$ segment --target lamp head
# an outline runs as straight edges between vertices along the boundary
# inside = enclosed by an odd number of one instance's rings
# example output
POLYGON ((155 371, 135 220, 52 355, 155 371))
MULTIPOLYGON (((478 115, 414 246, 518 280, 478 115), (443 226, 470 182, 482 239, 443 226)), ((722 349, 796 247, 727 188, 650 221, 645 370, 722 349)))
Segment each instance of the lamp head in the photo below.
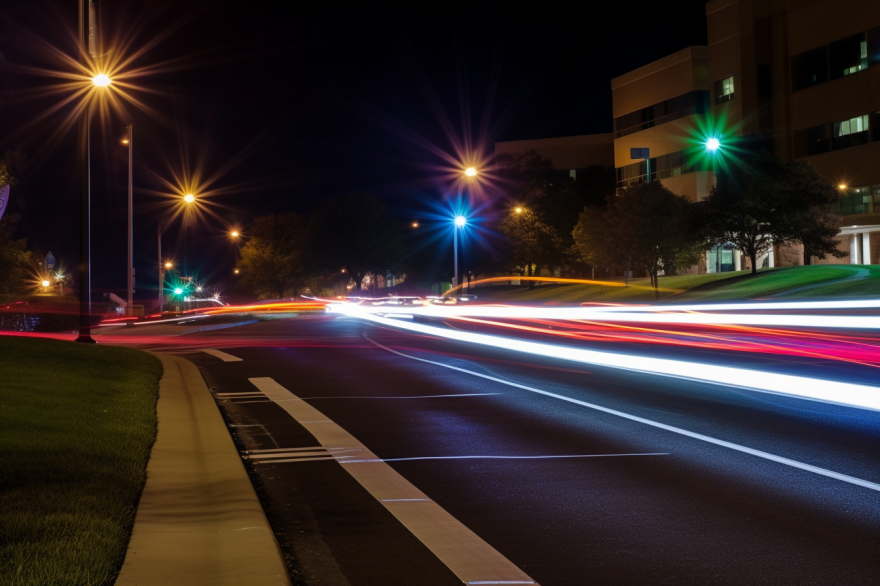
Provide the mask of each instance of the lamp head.
POLYGON ((720 143, 719 139, 713 137, 706 140, 706 147, 707 151, 714 153, 720 148, 720 143))
POLYGON ((179 287, 178 287, 174 289, 174 294, 179 295, 180 295, 183 293, 183 289, 179 287))
POLYGON ((474 177, 477 175, 477 171, 475 167, 468 167, 464 172, 466 176, 470 177, 474 177))
POLYGON ((91 80, 94 85, 98 87, 106 87, 111 84, 111 80, 106 74, 100 73, 95 75, 91 80))
POLYGON ((187 203, 193 203, 195 199, 195 196, 192 194, 186 194, 184 197, 184 201, 187 203))
POLYGON ((50 284, 51 283, 47 280, 43 280, 41 283, 43 287, 48 287, 50 284))
POLYGON ((455 226, 458 227, 462 227, 466 225, 467 224, 467 220, 465 216, 461 215, 457 215, 454 220, 455 226))

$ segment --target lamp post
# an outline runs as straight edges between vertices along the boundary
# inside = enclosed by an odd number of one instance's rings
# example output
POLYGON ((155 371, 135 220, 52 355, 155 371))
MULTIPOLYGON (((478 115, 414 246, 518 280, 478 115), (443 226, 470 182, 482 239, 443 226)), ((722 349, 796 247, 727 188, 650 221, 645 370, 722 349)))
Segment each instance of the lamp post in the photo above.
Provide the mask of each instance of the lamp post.
POLYGON ((172 265, 170 262, 164 262, 162 255, 162 234, 168 218, 163 218, 158 224, 158 269, 159 273, 158 290, 158 307, 160 315, 163 311, 164 299, 164 289, 165 269, 170 269, 172 265))
POLYGON ((458 235, 459 229, 463 228, 467 223, 466 217, 462 215, 457 215, 454 219, 454 232, 453 236, 454 244, 454 265, 453 288, 458 285, 458 235))
MULTIPOLYGON (((80 185, 80 247, 79 270, 80 320, 79 335, 75 341, 85 343, 96 343, 90 334, 91 291, 90 272, 90 125, 91 106, 87 97, 79 123, 80 185)), ((97 46, 98 37, 96 8, 91 0, 78 0, 78 40, 80 48, 80 60, 85 70, 90 69, 89 56, 96 59, 99 52, 97 46)), ((105 89, 112 82, 105 73, 98 73, 91 80, 94 86, 105 89)))
POLYGON ((126 134, 122 141, 128 148, 128 228, 127 251, 127 316, 132 318, 134 314, 133 305, 134 279, 133 254, 133 124, 129 124, 126 128, 126 134))

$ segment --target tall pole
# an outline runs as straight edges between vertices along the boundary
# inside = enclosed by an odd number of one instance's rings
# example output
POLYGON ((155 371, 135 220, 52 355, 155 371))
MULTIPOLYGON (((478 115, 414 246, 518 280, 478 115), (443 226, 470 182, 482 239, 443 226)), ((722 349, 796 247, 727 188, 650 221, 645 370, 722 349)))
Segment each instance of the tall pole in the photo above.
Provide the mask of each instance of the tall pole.
MULTIPOLYGON (((80 318, 79 336, 75 341, 86 343, 96 343, 90 334, 91 291, 90 274, 90 163, 89 159, 90 135, 90 105, 86 96, 86 102, 79 124, 80 186, 80 243, 79 276, 80 318)), ((90 43, 90 30, 93 19, 93 8, 89 0, 79 0, 79 19, 78 26, 81 62, 89 70, 88 55, 93 52, 94 42, 90 43)))
POLYGON ((453 283, 452 281, 453 288, 457 286, 458 282, 458 240, 457 236, 459 228, 456 224, 454 227, 454 268, 453 283))
POLYGON ((127 127, 128 149, 129 158, 128 163, 128 237, 127 246, 128 250, 127 261, 127 288, 128 316, 133 318, 134 314, 133 301, 134 280, 133 275, 134 271, 133 262, 133 124, 129 124, 127 127))
POLYGON ((162 254, 162 233, 167 219, 162 219, 158 224, 158 260, 159 274, 158 291, 159 313, 163 313, 164 297, 164 286, 165 270, 162 254))

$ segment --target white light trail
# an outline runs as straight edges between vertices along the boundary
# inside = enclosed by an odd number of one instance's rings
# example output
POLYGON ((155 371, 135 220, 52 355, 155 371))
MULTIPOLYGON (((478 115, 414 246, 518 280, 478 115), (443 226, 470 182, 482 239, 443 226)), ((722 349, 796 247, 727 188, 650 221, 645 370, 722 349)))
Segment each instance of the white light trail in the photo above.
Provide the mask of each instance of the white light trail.
POLYGON ((369 313, 353 311, 350 315, 393 328, 411 331, 451 340, 516 351, 534 355, 637 372, 712 383, 847 406, 880 411, 880 387, 855 384, 731 367, 721 366, 678 360, 653 358, 582 349, 443 328, 422 324, 389 319, 369 313))
MULTIPOLYGON (((662 307, 628 308, 624 311, 606 311, 613 308, 504 306, 490 305, 446 306, 432 306, 397 308, 393 307, 340 304, 327 305, 327 311, 355 315, 381 314, 390 317, 408 318, 418 316, 441 318, 474 317, 501 319, 522 319, 579 320, 610 322, 704 325, 728 325, 830 328, 839 329, 880 329, 880 316, 824 315, 736 314, 698 313, 670 313, 674 307, 662 307)), ((722 306, 701 306, 702 311, 713 310, 720 311, 722 306)))

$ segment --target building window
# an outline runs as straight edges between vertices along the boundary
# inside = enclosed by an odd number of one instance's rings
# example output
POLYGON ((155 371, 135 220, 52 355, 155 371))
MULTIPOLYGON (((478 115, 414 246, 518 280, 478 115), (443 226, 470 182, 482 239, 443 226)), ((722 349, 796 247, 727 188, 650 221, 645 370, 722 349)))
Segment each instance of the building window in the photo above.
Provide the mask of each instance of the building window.
POLYGON ((875 210, 880 210, 880 185, 858 187, 849 189, 838 202, 837 214, 841 215, 851 215, 872 214, 875 210))
POLYGON ((693 91, 686 94, 672 98, 615 118, 615 135, 617 139, 651 127, 678 119, 689 115, 706 113, 709 105, 709 91, 693 91))
POLYGON ((869 115, 863 115, 842 121, 833 123, 833 134, 832 145, 835 150, 867 143, 869 140, 868 128, 869 130, 869 115))
POLYGON ((797 55, 792 60, 792 69, 793 89, 798 90, 827 81, 827 51, 825 46, 820 48, 797 55))
POLYGON ((824 153, 830 151, 830 132, 829 125, 826 124, 808 129, 807 133, 808 141, 808 147, 807 149, 808 155, 815 155, 824 153))
POLYGON ((831 79, 835 79, 856 73, 868 67, 868 55, 866 35, 865 32, 830 44, 829 59, 831 74, 831 79))
POLYGON ((871 66, 880 64, 880 27, 876 27, 866 32, 868 66, 871 66))
POLYGON ((734 80, 733 75, 715 82, 715 103, 718 104, 728 101, 734 98, 734 80))

